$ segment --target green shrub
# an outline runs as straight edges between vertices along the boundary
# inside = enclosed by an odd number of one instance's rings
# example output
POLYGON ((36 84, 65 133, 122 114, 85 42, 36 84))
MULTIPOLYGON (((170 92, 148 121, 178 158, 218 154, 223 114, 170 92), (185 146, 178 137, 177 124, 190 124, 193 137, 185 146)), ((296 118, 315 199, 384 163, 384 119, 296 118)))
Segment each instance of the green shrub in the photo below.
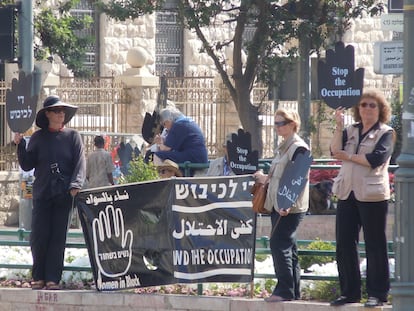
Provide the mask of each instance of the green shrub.
MULTIPOLYGON (((323 256, 311 255, 307 255, 305 256, 300 256, 299 258, 300 267, 306 271, 314 264, 318 264, 321 265, 334 261, 334 256, 323 256)), ((314 241, 313 241, 308 245, 307 245, 306 249, 311 250, 335 250, 335 246, 331 243, 330 242, 322 241, 318 238, 314 241)))
POLYGON ((255 257, 256 261, 261 262, 265 261, 269 255, 265 254, 256 254, 255 257))
POLYGON ((306 287, 302 288, 302 294, 301 292, 302 299, 309 300, 327 301, 331 301, 335 299, 340 296, 340 288, 339 281, 312 281, 312 284, 306 287))
POLYGON ((124 175, 119 178, 119 183, 122 184, 145 181, 160 179, 156 168, 152 162, 146 164, 142 156, 139 156, 130 161, 130 166, 127 175, 124 175))

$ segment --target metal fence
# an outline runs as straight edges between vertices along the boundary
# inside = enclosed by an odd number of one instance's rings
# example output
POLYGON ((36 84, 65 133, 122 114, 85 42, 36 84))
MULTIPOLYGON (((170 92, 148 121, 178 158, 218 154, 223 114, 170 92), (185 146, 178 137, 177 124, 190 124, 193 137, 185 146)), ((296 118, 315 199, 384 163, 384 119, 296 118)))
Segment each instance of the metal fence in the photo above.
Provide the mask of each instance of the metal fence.
MULTIPOLYGON (((125 133, 128 126, 128 115, 127 107, 129 99, 126 93, 125 89, 121 83, 117 83, 113 77, 102 77, 95 79, 77 79, 60 77, 61 84, 54 91, 63 101, 76 104, 79 108, 77 113, 67 126, 82 131, 105 133, 125 133)), ((14 170, 18 169, 15 152, 16 148, 12 142, 12 134, 7 124, 5 103, 6 99, 6 90, 11 86, 0 80, 0 170, 14 170)), ((43 102, 45 95, 40 98, 39 102, 43 102)))
MULTIPOLYGON (((222 143, 228 131, 236 131, 241 126, 238 114, 227 90, 223 84, 217 83, 215 77, 205 76, 190 76, 186 77, 167 77, 168 93, 168 99, 172 101, 184 114, 194 119, 200 126, 206 138, 206 143, 208 150, 209 157, 213 158, 217 156, 219 152, 219 147, 222 143)), ((263 157, 272 157, 273 153, 275 138, 273 128, 274 102, 267 99, 268 97, 268 86, 258 84, 253 88, 252 97, 252 104, 261 108, 259 118, 262 122, 263 126, 262 131, 262 139, 264 143, 263 157)), ((282 102, 278 105, 297 109, 297 102, 282 102)))
POLYGON ((5 107, 7 85, 5 81, 0 81, 0 170, 14 170, 18 169, 16 162, 15 146, 11 142, 11 137, 12 133, 7 125, 6 112, 6 105, 5 107))
MULTIPOLYGON (((113 136, 121 136, 115 133, 122 133, 127 138, 141 133, 129 133, 128 129, 137 125, 129 126, 137 122, 128 115, 131 100, 122 84, 115 82, 114 77, 103 77, 85 80, 61 77, 61 84, 53 91, 66 102, 75 103, 79 106, 78 112, 68 126, 82 132, 99 133, 114 133, 113 136)), ((186 76, 184 77, 167 77, 168 97, 183 113, 192 118, 199 124, 205 136, 208 150, 209 158, 214 158, 219 155, 221 145, 228 131, 236 131, 241 126, 236 109, 226 88, 212 76, 186 76)), ((276 104, 268 98, 268 86, 258 84, 253 88, 252 97, 252 103, 259 107, 259 117, 262 122, 263 158, 272 158, 277 138, 274 133, 273 121, 276 104)), ((9 86, 4 81, 0 81, 0 170, 18 169, 15 163, 15 146, 11 145, 12 134, 7 125, 5 107, 6 90, 9 86)), ((299 109, 296 101, 280 101, 277 106, 295 110, 299 109)), ((391 85, 383 89, 389 99, 398 85, 391 85)), ((86 135, 89 139, 84 143, 89 147, 90 135, 86 135)), ((117 137, 118 141, 123 138, 117 137)))
POLYGON ((67 126, 81 131, 116 132, 124 132, 128 125, 127 111, 126 106, 128 102, 128 98, 122 84, 115 82, 114 77, 102 77, 94 79, 80 79, 66 78, 62 77, 60 85, 56 90, 56 94, 65 102, 71 103, 75 103, 79 108, 73 119, 69 123, 67 126))

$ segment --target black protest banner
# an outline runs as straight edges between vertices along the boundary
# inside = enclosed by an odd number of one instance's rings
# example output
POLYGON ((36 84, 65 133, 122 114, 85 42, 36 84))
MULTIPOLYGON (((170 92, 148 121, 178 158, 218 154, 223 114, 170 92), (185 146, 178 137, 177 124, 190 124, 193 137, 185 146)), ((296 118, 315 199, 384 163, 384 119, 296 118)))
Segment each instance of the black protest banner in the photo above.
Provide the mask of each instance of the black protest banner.
POLYGON ((38 95, 32 95, 32 75, 30 74, 26 76, 24 72, 20 72, 19 79, 12 79, 12 88, 6 90, 6 111, 8 124, 11 130, 18 133, 24 133, 32 126, 36 116, 38 95))
POLYGON ((277 201, 279 209, 283 209, 285 210, 292 207, 295 203, 304 190, 308 180, 309 169, 313 159, 308 149, 306 152, 297 154, 294 161, 289 161, 285 168, 285 169, 279 183, 279 186, 277 194, 277 201))
POLYGON ((363 88, 364 69, 362 68, 355 70, 354 50, 353 46, 349 45, 345 47, 343 42, 337 42, 335 45, 335 50, 326 50, 326 61, 320 60, 318 63, 318 87, 320 98, 324 100, 328 106, 334 109, 339 108, 337 107, 349 108, 357 104, 362 94, 363 88))
POLYGON ((245 132, 241 129, 239 129, 237 134, 233 133, 231 141, 226 142, 227 147, 227 151, 229 159, 229 165, 233 171, 237 175, 248 174, 252 174, 258 170, 258 150, 252 151, 251 142, 251 135, 249 132, 245 132))
POLYGON ((77 205, 86 242, 97 289, 101 291, 108 291, 176 283, 229 282, 250 282, 253 277, 255 234, 256 217, 251 208, 251 196, 249 190, 253 183, 252 176, 233 176, 212 178, 178 178, 92 189, 81 191, 77 198, 77 205))

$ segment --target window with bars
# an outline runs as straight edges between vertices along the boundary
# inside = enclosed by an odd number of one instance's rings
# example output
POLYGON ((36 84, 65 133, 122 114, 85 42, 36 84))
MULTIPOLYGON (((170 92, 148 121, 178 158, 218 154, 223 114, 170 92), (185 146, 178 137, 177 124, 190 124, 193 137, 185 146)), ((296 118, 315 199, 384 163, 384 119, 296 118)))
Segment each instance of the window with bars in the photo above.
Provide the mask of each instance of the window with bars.
POLYGON ((155 44, 156 54, 156 75, 183 76, 183 28, 178 21, 178 14, 175 9, 177 5, 176 1, 172 0, 167 0, 164 7, 164 10, 156 12, 156 34, 155 38, 156 46, 155 44))
POLYGON ((76 32, 77 36, 81 37, 85 37, 87 36, 93 39, 91 43, 87 47, 84 63, 84 66, 90 69, 96 76, 99 76, 99 65, 98 48, 99 42, 99 20, 96 13, 94 8, 93 1, 87 0, 80 0, 78 4, 70 11, 73 17, 83 18, 85 16, 90 16, 93 21, 90 27, 80 30, 76 32))

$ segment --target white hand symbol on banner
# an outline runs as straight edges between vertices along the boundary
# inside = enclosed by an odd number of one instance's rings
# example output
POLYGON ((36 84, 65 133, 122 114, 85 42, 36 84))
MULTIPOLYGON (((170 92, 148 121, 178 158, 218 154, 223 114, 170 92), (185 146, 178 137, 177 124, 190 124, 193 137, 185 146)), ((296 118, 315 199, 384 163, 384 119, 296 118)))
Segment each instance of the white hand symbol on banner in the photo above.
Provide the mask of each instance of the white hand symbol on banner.
POLYGON ((104 211, 99 212, 98 218, 95 218, 92 223, 92 228, 94 248, 95 258, 100 273, 108 277, 116 277, 124 275, 130 269, 132 258, 132 249, 133 235, 132 230, 125 230, 124 225, 124 220, 121 208, 115 208, 111 205, 108 205, 104 211))

